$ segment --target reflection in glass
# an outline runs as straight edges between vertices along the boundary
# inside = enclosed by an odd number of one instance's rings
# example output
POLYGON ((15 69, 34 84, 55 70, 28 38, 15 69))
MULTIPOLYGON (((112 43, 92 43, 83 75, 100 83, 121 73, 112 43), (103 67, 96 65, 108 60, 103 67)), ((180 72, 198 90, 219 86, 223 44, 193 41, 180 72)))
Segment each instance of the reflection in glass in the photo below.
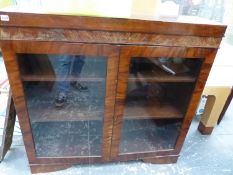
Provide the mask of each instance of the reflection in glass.
POLYGON ((27 104, 27 108, 31 124, 32 132, 37 156, 42 157, 77 156, 100 156, 101 152, 102 132, 104 111, 106 67, 106 57, 92 57, 80 55, 48 55, 22 54, 17 56, 19 61, 27 104))
POLYGON ((195 83, 197 74, 202 62, 201 59, 166 58, 131 58, 129 70, 128 86, 123 117, 124 118, 120 147, 120 153, 125 153, 148 152, 161 150, 174 149, 174 148, 181 126, 195 83))
POLYGON ((201 60, 199 59, 193 59, 173 58, 135 58, 131 60, 130 69, 130 75, 129 80, 132 81, 134 80, 140 82, 144 79, 140 79, 140 77, 142 78, 146 78, 147 81, 158 82, 158 81, 165 82, 172 82, 170 81, 178 82, 176 81, 185 82, 191 82, 195 81, 195 77, 196 77, 201 64, 201 60))

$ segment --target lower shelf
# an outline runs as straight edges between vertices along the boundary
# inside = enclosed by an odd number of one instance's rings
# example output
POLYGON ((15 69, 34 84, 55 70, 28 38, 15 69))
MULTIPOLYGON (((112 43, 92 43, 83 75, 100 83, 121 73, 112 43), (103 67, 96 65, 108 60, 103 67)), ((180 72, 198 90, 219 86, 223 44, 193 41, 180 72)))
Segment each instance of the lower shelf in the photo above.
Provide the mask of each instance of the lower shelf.
MULTIPOLYGON (((31 122, 68 121, 73 121, 96 120, 102 120, 104 115, 105 93, 105 87, 104 83, 90 82, 86 83, 88 86, 88 92, 81 92, 74 89, 70 88, 67 94, 67 100, 62 108, 55 108, 55 101, 57 88, 55 82, 53 89, 51 90, 41 82, 34 85, 34 82, 31 82, 31 84, 25 83, 25 90, 28 110, 31 122)), ((182 110, 170 103, 169 104, 169 100, 163 99, 137 100, 131 99, 126 102, 124 117, 127 119, 161 119, 178 118, 182 118, 183 114, 182 110)))
POLYGON ((181 111, 176 107, 167 102, 164 102, 152 100, 148 101, 142 100, 138 101, 140 100, 135 101, 131 100, 126 103, 126 105, 124 113, 124 118, 127 119, 154 119, 152 118, 160 119, 179 118, 183 118, 183 115, 181 111))
POLYGON ((58 83, 54 83, 52 90, 51 90, 44 84, 38 81, 36 85, 32 82, 29 83, 31 84, 25 83, 25 91, 29 115, 31 122, 67 121, 103 120, 104 113, 105 93, 105 83, 89 82, 84 83, 88 87, 88 91, 83 92, 73 88, 69 87, 66 94, 67 98, 63 106, 58 109, 55 105, 55 100, 57 95, 58 83))

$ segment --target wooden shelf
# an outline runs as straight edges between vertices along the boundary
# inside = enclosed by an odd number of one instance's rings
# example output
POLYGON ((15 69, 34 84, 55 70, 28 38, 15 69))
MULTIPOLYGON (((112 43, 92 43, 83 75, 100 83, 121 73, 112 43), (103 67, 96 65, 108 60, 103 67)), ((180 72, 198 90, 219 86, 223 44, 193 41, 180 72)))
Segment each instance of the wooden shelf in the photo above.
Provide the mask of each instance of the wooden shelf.
POLYGON ((126 102, 126 107, 124 113, 124 119, 166 119, 179 118, 183 118, 183 115, 181 111, 174 106, 168 103, 164 102, 158 103, 160 102, 153 101, 147 102, 147 103, 142 101, 138 102, 132 102, 134 101, 127 103, 126 102))
POLYGON ((163 71, 159 70, 155 72, 138 72, 136 76, 132 74, 130 74, 128 81, 131 82, 194 82, 196 81, 196 77, 193 76, 186 73, 184 73, 176 75, 170 75, 163 71))
POLYGON ((31 122, 45 122, 66 121, 78 121, 99 120, 103 120, 104 114, 103 110, 103 106, 95 104, 91 104, 91 102, 90 101, 90 105, 84 105, 80 106, 76 101, 71 102, 67 102, 62 108, 59 108, 55 107, 55 102, 51 98, 46 101, 38 102, 31 102, 30 107, 29 105, 28 110, 30 117, 31 122))
MULTIPOLYGON (((34 109, 34 113, 32 114, 36 114, 37 112, 37 115, 30 115, 30 118, 32 123, 41 122, 58 122, 77 121, 81 121, 100 120, 98 121, 103 120, 103 112, 99 111, 87 112, 79 113, 81 112, 71 115, 73 114, 66 114, 69 112, 65 112, 64 115, 60 115, 59 113, 59 109, 56 109, 54 106, 54 110, 50 110, 48 114, 49 115, 39 115, 41 114, 40 110, 42 109, 35 110, 37 109, 34 109)), ((85 109, 84 110, 85 112, 85 109)))
POLYGON ((87 78, 71 76, 65 77, 59 76, 55 77, 57 76, 47 75, 23 75, 22 77, 21 75, 22 81, 75 81, 79 80, 77 81, 95 82, 104 82, 105 80, 105 78, 97 77, 87 77, 87 78))
POLYGON ((31 85, 26 86, 25 92, 27 105, 27 109, 30 119, 31 123, 38 122, 44 122, 67 121, 76 121, 99 120, 103 120, 104 114, 104 106, 105 84, 101 83, 96 84, 96 82, 88 82, 87 84, 88 90, 84 92, 80 92, 73 88, 70 88, 66 95, 68 96, 63 107, 57 108, 55 105, 55 101, 57 94, 57 85, 51 90, 47 87, 41 84, 31 85))

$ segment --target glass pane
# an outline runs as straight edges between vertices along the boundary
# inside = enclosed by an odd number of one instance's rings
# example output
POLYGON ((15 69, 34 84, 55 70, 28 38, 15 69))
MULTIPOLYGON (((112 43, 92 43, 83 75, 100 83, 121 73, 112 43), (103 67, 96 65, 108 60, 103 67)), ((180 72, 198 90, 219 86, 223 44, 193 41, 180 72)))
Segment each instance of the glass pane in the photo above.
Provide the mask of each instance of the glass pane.
POLYGON ((120 147, 120 153, 147 152, 170 149, 174 149, 175 143, 180 130, 183 119, 189 102, 202 61, 198 59, 166 58, 131 58, 128 82, 128 88, 126 98, 125 108, 123 116, 124 119, 122 133, 120 147))
POLYGON ((31 54, 18 54, 18 59, 20 67, 21 74, 23 74, 23 80, 31 79, 35 80, 39 80, 43 79, 44 80, 51 81, 55 79, 59 80, 72 81, 72 79, 76 80, 78 77, 80 82, 88 78, 88 80, 99 81, 103 81, 105 77, 106 71, 105 65, 106 61, 104 57, 96 57, 94 58, 86 56, 68 55, 51 55, 39 54, 35 55, 31 54))
POLYGON ((94 57, 79 55, 56 55, 22 54, 17 56, 19 61, 27 104, 27 108, 31 124, 32 132, 36 149, 37 156, 42 157, 87 156, 101 156, 102 133, 104 110, 105 88, 106 71, 107 61, 105 57, 94 57))
POLYGON ((178 135, 181 124, 180 120, 169 120, 167 121, 163 120, 149 119, 133 120, 125 119, 124 122, 123 126, 121 142, 120 147, 120 152, 123 153, 132 153, 149 152, 167 149, 172 149, 174 148, 174 144, 178 135))

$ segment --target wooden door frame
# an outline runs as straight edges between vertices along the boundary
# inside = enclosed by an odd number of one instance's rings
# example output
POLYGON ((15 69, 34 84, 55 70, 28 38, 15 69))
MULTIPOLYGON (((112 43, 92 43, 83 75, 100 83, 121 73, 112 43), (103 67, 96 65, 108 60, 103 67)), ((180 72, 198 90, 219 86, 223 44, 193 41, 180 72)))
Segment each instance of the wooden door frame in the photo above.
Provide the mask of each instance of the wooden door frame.
POLYGON ((177 47, 155 46, 125 46, 121 47, 120 54, 118 79, 114 118, 113 133, 112 143, 111 156, 113 160, 118 160, 122 161, 146 158, 147 157, 165 156, 169 155, 174 156, 178 155, 181 149, 186 135, 194 115, 207 79, 210 70, 216 54, 217 49, 207 48, 195 48, 177 47), (121 131, 123 123, 123 114, 127 90, 130 59, 133 57, 171 57, 194 58, 203 58, 203 62, 192 94, 191 99, 188 105, 187 110, 182 125, 181 130, 176 141, 175 149, 167 150, 163 150, 155 152, 135 153, 119 154, 119 150, 121 135, 121 131))
POLYGON ((119 47, 111 45, 73 43, 63 42, 45 42, 23 41, 1 41, 1 47, 4 60, 6 68, 8 75, 10 85, 12 89, 12 93, 23 136, 24 142, 26 149, 27 154, 30 164, 57 164, 64 163, 68 164, 75 163, 84 163, 99 162, 108 161, 110 157, 111 142, 113 123, 114 108, 118 66, 119 54, 119 47), (17 53, 45 54, 76 54, 92 56, 106 56, 108 61, 107 62, 106 90, 105 99, 104 115, 103 122, 104 122, 102 142, 102 156, 95 156, 87 157, 89 156, 82 157, 78 156, 66 157, 37 157, 36 155, 28 111, 27 112, 26 98, 23 90, 23 86, 19 69, 16 56, 17 53))

